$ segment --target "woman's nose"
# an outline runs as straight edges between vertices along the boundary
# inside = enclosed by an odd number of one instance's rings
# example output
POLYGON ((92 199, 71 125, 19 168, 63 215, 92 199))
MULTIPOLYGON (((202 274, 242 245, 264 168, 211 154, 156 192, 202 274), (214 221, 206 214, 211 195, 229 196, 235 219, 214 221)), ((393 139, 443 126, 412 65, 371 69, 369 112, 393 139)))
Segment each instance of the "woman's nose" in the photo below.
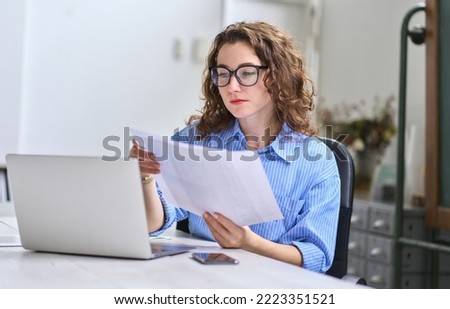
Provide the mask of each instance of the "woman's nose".
POLYGON ((235 90, 240 89, 240 83, 239 83, 235 74, 233 74, 230 78, 229 84, 226 86, 229 91, 237 91, 235 90))

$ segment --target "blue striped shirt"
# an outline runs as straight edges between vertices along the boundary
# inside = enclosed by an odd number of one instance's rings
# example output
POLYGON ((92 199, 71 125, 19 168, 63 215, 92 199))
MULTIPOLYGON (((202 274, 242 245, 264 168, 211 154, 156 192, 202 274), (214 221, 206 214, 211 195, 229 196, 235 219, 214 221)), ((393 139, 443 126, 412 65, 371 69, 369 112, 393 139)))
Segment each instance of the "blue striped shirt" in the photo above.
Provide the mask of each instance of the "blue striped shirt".
MULTIPOLYGON (((303 258, 303 267, 318 272, 326 272, 331 265, 334 255, 340 200, 340 180, 336 163, 333 155, 326 145, 314 137, 309 137, 293 131, 288 125, 284 124, 281 131, 273 142, 268 146, 259 150, 260 158, 275 197, 285 219, 256 224, 249 226, 252 231, 264 238, 278 243, 294 245, 301 251, 303 258)), ((195 124, 190 125, 175 134, 172 139, 176 141, 216 148, 231 150, 247 150, 247 142, 236 120, 234 125, 226 130, 212 134, 201 140, 197 140, 198 133, 195 124)), ((191 233, 206 239, 214 240, 203 218, 187 211, 175 205, 168 204, 164 199, 163 193, 158 190, 162 202, 165 214, 165 222, 162 229, 151 235, 156 235, 162 233, 178 221, 189 217, 189 228, 191 233)))

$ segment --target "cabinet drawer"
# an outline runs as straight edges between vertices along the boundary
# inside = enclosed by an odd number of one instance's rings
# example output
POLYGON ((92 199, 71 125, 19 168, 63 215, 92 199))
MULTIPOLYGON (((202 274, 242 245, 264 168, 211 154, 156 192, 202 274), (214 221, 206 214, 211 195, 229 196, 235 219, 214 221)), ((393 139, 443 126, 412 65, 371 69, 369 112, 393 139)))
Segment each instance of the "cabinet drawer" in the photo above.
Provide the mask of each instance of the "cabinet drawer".
POLYGON ((403 274, 401 280, 401 288, 406 289, 420 289, 429 288, 428 279, 424 274, 403 274))
POLYGON ((383 263, 389 264, 393 263, 394 254, 394 243, 393 239, 379 236, 377 235, 367 235, 367 245, 366 258, 383 263))
POLYGON ((355 230, 351 230, 349 236, 348 250, 349 254, 353 254, 358 255, 362 257, 364 257, 366 252, 366 233, 355 230))
POLYGON ((366 272, 367 274, 366 279, 368 286, 381 289, 390 288, 392 287, 392 276, 393 272, 391 267, 385 265, 372 262, 368 262, 366 272))
POLYGON ((425 272, 427 268, 426 265, 427 260, 426 257, 426 253, 423 249, 415 247, 404 246, 402 250, 402 271, 407 273, 418 272, 425 272))
POLYGON ((365 207, 360 207, 358 208, 354 208, 352 212, 351 221, 351 227, 363 230, 366 230, 368 226, 368 216, 369 208, 365 207))
POLYGON ((373 232, 378 233, 385 235, 392 236, 394 235, 395 221, 395 208, 389 209, 384 209, 372 207, 369 212, 369 224, 368 229, 373 232))
POLYGON ((352 275, 358 277, 366 278, 365 265, 365 259, 362 257, 355 256, 353 255, 349 255, 348 260, 347 274, 352 275))
POLYGON ((415 239, 423 240, 426 239, 427 234, 426 229, 425 222, 423 217, 409 217, 405 216, 403 219, 403 234, 405 237, 409 237, 415 239))

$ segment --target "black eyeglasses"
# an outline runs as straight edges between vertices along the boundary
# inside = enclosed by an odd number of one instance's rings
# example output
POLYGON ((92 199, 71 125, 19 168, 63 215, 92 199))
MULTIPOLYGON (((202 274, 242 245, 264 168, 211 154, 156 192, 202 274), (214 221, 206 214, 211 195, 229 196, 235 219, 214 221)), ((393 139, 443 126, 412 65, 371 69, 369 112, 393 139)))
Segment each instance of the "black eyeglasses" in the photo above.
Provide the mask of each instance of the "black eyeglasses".
POLYGON ((214 85, 218 87, 222 87, 227 86, 230 82, 232 76, 235 75, 236 78, 239 84, 247 87, 255 85, 257 83, 259 76, 259 71, 262 69, 267 69, 267 66, 248 65, 244 65, 239 67, 235 71, 230 70, 225 67, 221 66, 213 67, 209 68, 211 75, 211 79, 214 85))

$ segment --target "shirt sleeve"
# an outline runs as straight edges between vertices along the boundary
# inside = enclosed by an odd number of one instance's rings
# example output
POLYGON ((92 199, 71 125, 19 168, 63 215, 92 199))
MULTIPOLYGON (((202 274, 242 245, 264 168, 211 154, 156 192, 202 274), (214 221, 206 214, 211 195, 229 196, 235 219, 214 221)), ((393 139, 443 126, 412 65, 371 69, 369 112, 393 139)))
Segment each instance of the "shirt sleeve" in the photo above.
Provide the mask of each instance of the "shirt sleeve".
POLYGON ((176 222, 185 218, 188 216, 187 212, 172 204, 169 204, 164 197, 162 192, 158 186, 157 188, 159 197, 161 201, 163 207, 164 215, 165 217, 163 226, 158 230, 149 234, 149 236, 157 236, 163 233, 173 226, 176 222))
MULTIPOLYGON (((298 218, 298 222, 293 229, 298 235, 302 235, 300 239, 293 241, 293 243, 301 251, 303 258, 303 267, 318 272, 324 273, 330 268, 333 261, 336 241, 338 220, 340 203, 340 178, 336 171, 329 177, 327 177, 313 186, 308 194, 304 204, 304 210, 298 218)), ((333 166, 329 166, 328 169, 333 169, 333 166)))

